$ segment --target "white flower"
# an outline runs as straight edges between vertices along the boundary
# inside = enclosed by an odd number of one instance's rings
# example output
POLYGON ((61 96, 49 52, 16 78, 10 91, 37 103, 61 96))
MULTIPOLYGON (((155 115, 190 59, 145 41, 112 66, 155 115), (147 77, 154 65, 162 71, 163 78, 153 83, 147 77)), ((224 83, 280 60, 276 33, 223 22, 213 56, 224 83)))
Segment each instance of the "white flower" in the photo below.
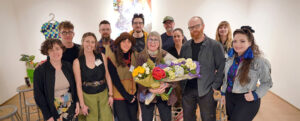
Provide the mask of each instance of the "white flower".
POLYGON ((138 77, 142 77, 142 75, 140 74, 138 74, 138 77))
POLYGON ((147 63, 145 63, 141 66, 144 68, 147 68, 148 67, 147 63))
POLYGON ((184 75, 184 69, 180 66, 176 65, 175 68, 175 73, 176 77, 179 77, 184 75))
POLYGON ((98 66, 102 64, 102 61, 100 59, 96 59, 95 61, 95 65, 98 66))
POLYGON ((186 61, 186 63, 192 63, 194 61, 190 58, 189 57, 186 61))
POLYGON ((134 80, 139 80, 139 78, 138 77, 134 77, 134 80))
POLYGON ((172 69, 169 67, 167 67, 162 70, 166 71, 170 71, 172 69))
POLYGON ((195 63, 192 61, 187 61, 185 65, 191 70, 197 69, 196 68, 196 63, 195 63))
POLYGON ((169 79, 172 79, 170 80, 175 79, 175 77, 176 77, 174 72, 173 71, 169 71, 167 72, 169 75, 169 79))

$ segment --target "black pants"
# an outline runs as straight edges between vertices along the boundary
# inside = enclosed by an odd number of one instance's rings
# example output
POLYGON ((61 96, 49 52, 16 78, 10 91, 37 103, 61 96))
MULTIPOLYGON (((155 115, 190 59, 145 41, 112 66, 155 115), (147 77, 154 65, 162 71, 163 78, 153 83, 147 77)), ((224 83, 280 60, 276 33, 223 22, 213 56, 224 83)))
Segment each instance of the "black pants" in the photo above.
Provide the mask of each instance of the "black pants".
POLYGON ((114 100, 114 105, 113 103, 115 117, 117 117, 117 121, 137 121, 137 114, 138 106, 137 101, 136 101, 132 103, 129 102, 125 100, 114 100))
POLYGON ((244 94, 238 94, 230 93, 226 93, 226 109, 228 117, 228 120, 233 121, 252 121, 256 115, 259 109, 260 105, 260 99, 253 101, 249 101, 251 102, 246 101, 244 97, 244 94))
POLYGON ((183 94, 182 100, 183 112, 183 117, 185 121, 196 121, 196 114, 197 104, 199 105, 200 109, 200 113, 202 121, 216 121, 216 107, 217 103, 216 102, 213 98, 213 90, 211 90, 205 95, 201 97, 198 96, 198 90, 196 89, 186 89, 183 94))
POLYGON ((153 121, 153 113, 155 105, 158 107, 160 117, 161 121, 171 121, 171 106, 168 106, 167 101, 162 101, 161 98, 157 97, 156 96, 157 102, 158 103, 151 103, 148 105, 143 104, 145 103, 140 102, 142 114, 142 121, 153 121))

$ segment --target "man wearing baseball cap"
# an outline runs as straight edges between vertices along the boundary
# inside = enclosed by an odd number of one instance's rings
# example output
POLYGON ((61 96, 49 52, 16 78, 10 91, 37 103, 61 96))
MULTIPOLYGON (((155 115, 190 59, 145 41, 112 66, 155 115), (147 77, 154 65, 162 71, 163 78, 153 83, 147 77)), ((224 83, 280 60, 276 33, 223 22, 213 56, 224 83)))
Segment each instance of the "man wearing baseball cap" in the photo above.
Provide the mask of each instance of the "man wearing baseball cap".
POLYGON ((173 30, 175 25, 173 17, 169 16, 165 16, 167 17, 164 17, 163 21, 164 27, 166 30, 166 32, 161 35, 162 43, 163 46, 161 47, 165 50, 168 50, 169 48, 174 46, 173 37, 173 30))

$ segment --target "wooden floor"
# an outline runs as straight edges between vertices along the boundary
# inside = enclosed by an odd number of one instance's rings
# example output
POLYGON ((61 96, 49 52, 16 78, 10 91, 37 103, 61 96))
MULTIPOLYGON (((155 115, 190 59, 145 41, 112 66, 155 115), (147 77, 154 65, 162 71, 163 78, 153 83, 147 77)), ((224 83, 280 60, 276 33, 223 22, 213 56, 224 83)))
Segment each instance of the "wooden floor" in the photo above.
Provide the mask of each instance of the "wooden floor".
MULTIPOLYGON (((263 97, 262 101, 261 106, 257 115, 254 120, 255 121, 300 121, 300 110, 292 106, 274 94, 270 92, 269 92, 263 97)), ((19 102, 18 95, 15 96, 4 104, 2 105, 16 105, 20 110, 19 106, 19 102)), ((32 121, 37 119, 37 115, 35 114, 31 117, 32 119, 32 121)), ((26 94, 26 97, 32 97, 32 92, 26 94)), ((10 121, 10 119, 7 119, 3 121, 10 121)), ((199 114, 197 117, 199 118, 199 114)), ((25 117, 25 115, 22 116, 25 117)), ((156 120, 159 121, 159 120, 160 119, 156 120)))

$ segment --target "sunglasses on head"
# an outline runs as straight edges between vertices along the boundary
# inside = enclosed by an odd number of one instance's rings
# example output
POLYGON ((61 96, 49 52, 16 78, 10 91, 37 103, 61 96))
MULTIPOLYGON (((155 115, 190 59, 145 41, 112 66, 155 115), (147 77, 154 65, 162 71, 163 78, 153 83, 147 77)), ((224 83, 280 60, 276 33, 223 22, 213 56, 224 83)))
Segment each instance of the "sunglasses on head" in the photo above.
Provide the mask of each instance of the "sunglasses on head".
POLYGON ((137 14, 139 13, 135 13, 134 15, 134 19, 136 17, 142 17, 143 18, 144 17, 142 13, 137 14))

